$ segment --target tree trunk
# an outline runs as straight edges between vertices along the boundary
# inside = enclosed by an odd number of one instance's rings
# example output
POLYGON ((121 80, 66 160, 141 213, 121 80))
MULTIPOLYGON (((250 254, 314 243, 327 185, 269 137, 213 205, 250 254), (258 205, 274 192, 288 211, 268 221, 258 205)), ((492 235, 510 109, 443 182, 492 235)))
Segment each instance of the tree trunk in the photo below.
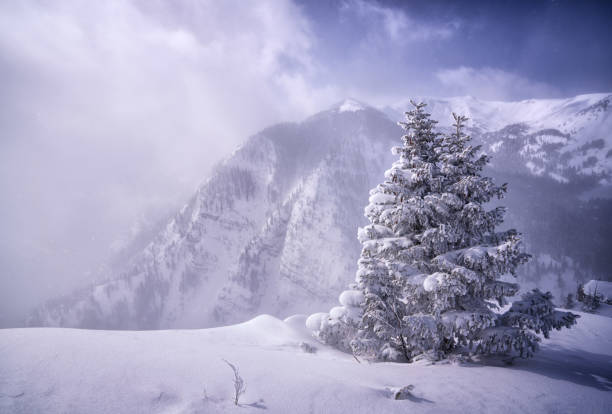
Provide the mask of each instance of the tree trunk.
POLYGON ((401 343, 403 352, 405 357, 408 362, 411 362, 411 359, 408 353, 407 345, 406 344, 402 334, 400 334, 401 343))

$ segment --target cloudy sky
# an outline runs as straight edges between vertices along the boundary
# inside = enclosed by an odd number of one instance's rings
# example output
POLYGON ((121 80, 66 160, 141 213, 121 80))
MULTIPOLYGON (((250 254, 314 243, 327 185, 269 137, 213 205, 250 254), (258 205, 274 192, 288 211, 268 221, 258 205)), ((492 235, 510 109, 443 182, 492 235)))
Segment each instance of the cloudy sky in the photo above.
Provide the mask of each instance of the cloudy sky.
POLYGON ((272 123, 301 119, 348 96, 379 106, 417 95, 444 96, 468 94, 483 99, 507 100, 571 96, 582 93, 612 91, 611 13, 605 2, 541 1, 476 2, 323 0, 319 1, 191 0, 178 1, 144 0, 139 1, 17 0, 0 2, 0 310, 0 326, 15 324, 29 308, 48 298, 89 282, 116 245, 139 220, 156 217, 182 203, 215 164, 251 134, 272 123))

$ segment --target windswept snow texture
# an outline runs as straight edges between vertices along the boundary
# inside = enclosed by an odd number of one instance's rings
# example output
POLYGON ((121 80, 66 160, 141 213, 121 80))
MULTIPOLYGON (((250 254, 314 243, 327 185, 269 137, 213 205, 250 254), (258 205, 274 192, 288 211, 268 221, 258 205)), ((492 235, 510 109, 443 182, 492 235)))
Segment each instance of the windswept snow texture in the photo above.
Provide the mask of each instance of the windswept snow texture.
POLYGON ((0 329, 0 413, 220 413, 240 411, 246 413, 410 413, 433 412, 468 413, 607 413, 612 403, 612 318, 582 313, 577 327, 562 333, 554 331, 533 360, 517 360, 511 367, 493 359, 461 364, 444 362, 429 365, 423 361, 411 364, 358 362, 351 356, 317 343, 304 332, 304 317, 295 316, 284 322, 270 316, 261 316, 240 325, 202 330, 166 331, 97 331, 50 328, 0 329), (235 364, 246 383, 247 393, 240 398, 240 408, 233 405, 233 374, 223 359, 235 364), (398 392, 403 400, 394 399, 398 392))
MULTIPOLYGON (((40 307, 29 320, 29 325, 119 329, 193 328, 217 326, 246 320, 264 312, 281 318, 294 313, 313 313, 334 306, 337 296, 354 279, 361 246, 356 236, 357 228, 367 223, 362 210, 368 202, 369 190, 380 182, 394 158, 389 149, 401 142, 402 131, 394 122, 403 118, 400 110, 390 119, 386 114, 353 100, 347 100, 304 121, 273 126, 250 138, 215 170, 191 199, 143 249, 125 262, 121 271, 108 273, 106 281, 40 307)), ((472 116, 474 140, 493 156, 490 174, 500 182, 509 182, 509 196, 501 204, 508 206, 507 225, 523 230, 528 251, 535 257, 520 273, 523 288, 540 287, 559 297, 575 290, 577 282, 609 277, 612 224, 612 202, 592 199, 594 195, 611 194, 612 148, 610 94, 593 94, 565 100, 535 100, 509 103, 476 101, 472 98, 430 99, 428 108, 444 129, 452 111, 472 116)))

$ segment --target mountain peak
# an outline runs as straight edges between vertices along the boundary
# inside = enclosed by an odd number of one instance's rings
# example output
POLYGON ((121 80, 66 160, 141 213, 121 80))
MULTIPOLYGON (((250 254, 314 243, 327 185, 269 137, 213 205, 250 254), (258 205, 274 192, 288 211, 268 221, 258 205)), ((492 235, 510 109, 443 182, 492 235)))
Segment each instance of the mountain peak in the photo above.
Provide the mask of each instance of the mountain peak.
POLYGON ((354 99, 350 98, 347 98, 342 101, 331 108, 340 112, 355 112, 360 111, 365 109, 369 106, 354 99))
MULTIPOLYGON (((281 124, 267 128, 248 141, 213 172, 187 204, 148 244, 110 275, 108 281, 36 310, 29 325, 63 326, 126 329, 191 328, 230 323, 262 313, 283 316, 329 308, 336 300, 336 294, 352 281, 361 247, 355 237, 355 229, 364 225, 363 209, 370 189, 379 183, 385 169, 395 160, 388 148, 396 144, 403 131, 381 111, 353 99, 347 99, 300 122, 281 124)), ((611 118, 606 94, 566 100, 522 102, 494 102, 465 97, 440 99, 429 98, 427 111, 446 128, 452 121, 451 111, 471 117, 475 144, 481 144, 484 151, 495 156, 490 170, 519 190, 509 194, 505 201, 519 211, 508 224, 532 222, 527 241, 532 246, 552 246, 534 253, 548 255, 567 267, 564 284, 558 283, 554 267, 541 274, 542 267, 526 268, 521 277, 562 295, 581 278, 583 266, 599 278, 609 267, 604 258, 592 265, 591 253, 606 240, 606 205, 575 209, 574 192, 584 188, 600 198, 609 193, 608 180, 612 173, 612 142, 609 135, 611 118), (588 230, 589 240, 563 238, 559 245, 556 230, 569 223, 588 230)), ((412 107, 405 101, 389 111, 391 120, 403 118, 400 113, 412 107)))

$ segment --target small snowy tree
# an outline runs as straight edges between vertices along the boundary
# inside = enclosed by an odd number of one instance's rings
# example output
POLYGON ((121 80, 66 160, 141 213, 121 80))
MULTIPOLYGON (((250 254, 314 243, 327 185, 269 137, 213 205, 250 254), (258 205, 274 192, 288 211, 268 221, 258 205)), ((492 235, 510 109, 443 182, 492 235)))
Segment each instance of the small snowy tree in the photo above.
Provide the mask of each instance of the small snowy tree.
POLYGON ((597 289, 598 287, 596 283, 593 293, 587 294, 585 292, 583 301, 582 310, 593 313, 601 306, 601 298, 597 289))
POLYGON ((487 210, 484 205, 494 198, 503 198, 507 185, 497 186, 491 178, 480 175, 489 158, 479 152, 480 147, 470 145, 470 138, 463 131, 467 118, 453 114, 455 131, 447 136, 434 131, 435 122, 424 110, 425 104, 413 104, 415 109, 406 113, 408 121, 399 123, 405 130, 403 145, 392 149, 400 157, 385 174, 385 181, 370 191, 370 202, 364 211, 371 224, 359 230, 358 237, 363 246, 353 292, 361 292, 359 311, 334 311, 340 318, 329 315, 308 320, 319 339, 331 344, 350 345, 352 352, 377 359, 411 360, 417 355, 426 353, 436 359, 464 348, 481 354, 503 353, 531 357, 539 339, 534 333, 545 333, 575 323, 576 315, 555 311, 550 295, 535 291, 526 295, 501 316, 493 310, 506 304, 506 298, 518 293, 518 285, 502 280, 506 275, 514 275, 517 267, 528 260, 529 255, 522 252, 519 234, 515 230, 495 231, 503 221, 504 208, 498 207, 487 210))
POLYGON ((351 343, 357 331, 357 328, 362 316, 363 293, 358 290, 348 290, 341 293, 339 300, 341 305, 331 309, 329 313, 317 313, 310 316, 306 322, 306 326, 310 330, 323 342, 346 352, 353 352, 351 343))

